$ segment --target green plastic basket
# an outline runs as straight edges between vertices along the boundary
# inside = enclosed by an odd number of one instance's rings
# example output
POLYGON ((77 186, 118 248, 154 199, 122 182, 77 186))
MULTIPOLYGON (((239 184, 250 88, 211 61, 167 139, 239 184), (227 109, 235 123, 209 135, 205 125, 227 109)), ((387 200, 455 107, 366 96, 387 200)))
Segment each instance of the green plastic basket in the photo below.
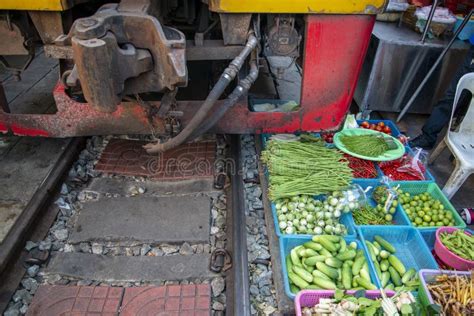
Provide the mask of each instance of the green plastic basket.
MULTIPOLYGON (((445 209, 450 211, 453 215, 453 218, 455 222, 455 227, 460 228, 467 228, 465 223, 453 206, 436 183, 423 182, 413 181, 398 181, 390 183, 393 188, 400 185, 400 189, 413 195, 421 194, 422 193, 427 192, 434 198, 440 201, 444 205, 445 209)), ((437 226, 419 227, 414 225, 410 219, 410 224, 420 230, 433 230, 442 226, 437 226)), ((403 207, 400 202, 401 208, 409 220, 409 216, 406 213, 403 207)))

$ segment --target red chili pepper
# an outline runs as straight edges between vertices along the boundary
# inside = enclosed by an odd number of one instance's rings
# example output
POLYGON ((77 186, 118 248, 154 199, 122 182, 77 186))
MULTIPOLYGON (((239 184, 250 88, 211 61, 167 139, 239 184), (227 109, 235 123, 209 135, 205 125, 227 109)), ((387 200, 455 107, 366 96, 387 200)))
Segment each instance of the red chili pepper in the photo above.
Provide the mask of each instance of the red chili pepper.
POLYGON ((373 162, 354 157, 346 154, 344 154, 345 158, 349 161, 349 166, 352 170, 354 178, 376 178, 377 176, 377 172, 375 166, 373 162))
POLYGON ((387 162, 379 163, 379 166, 384 174, 393 180, 407 181, 411 181, 424 180, 424 174, 426 170, 425 166, 421 162, 417 162, 419 170, 412 167, 409 167, 410 163, 407 163, 406 159, 410 159, 412 158, 406 155, 398 160, 387 162), (400 167, 404 166, 405 171, 400 171, 400 167))

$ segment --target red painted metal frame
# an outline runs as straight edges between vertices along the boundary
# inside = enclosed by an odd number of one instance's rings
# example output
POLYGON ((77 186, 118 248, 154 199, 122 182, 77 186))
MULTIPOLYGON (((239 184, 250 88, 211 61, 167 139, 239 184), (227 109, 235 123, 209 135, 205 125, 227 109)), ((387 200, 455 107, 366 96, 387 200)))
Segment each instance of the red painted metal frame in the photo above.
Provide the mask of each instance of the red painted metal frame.
MULTIPOLYGON (((349 108, 368 45, 375 20, 375 16, 367 15, 307 15, 301 95, 301 107, 298 111, 287 113, 249 112, 246 100, 242 100, 226 113, 214 129, 215 132, 232 133, 275 133, 305 131, 335 130, 339 128, 349 108)), ((73 100, 66 94, 65 87, 58 83, 53 92, 58 109, 57 113, 51 115, 41 114, 12 114, 0 111, 0 132, 12 132, 18 135, 62 137, 108 134, 148 134, 152 132, 163 133, 163 122, 157 119, 151 125, 144 107, 135 103, 122 103, 114 113, 103 113, 95 110, 86 103, 80 103, 73 100)), ((199 108, 201 101, 179 101, 178 109, 184 111, 183 124, 184 126, 199 108)), ((155 106, 160 102, 153 102, 155 106)))

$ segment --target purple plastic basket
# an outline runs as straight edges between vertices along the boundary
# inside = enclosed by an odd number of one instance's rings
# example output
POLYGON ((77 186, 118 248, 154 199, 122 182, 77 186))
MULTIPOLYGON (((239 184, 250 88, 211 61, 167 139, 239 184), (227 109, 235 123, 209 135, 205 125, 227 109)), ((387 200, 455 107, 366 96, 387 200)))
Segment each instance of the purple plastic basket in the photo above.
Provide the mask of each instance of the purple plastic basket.
MULTIPOLYGON (((319 303, 320 298, 333 298, 335 291, 333 290, 302 290, 296 295, 295 300, 295 311, 297 316, 302 316, 301 312, 303 307, 311 307, 319 303)), ((365 297, 370 299, 374 299, 382 297, 379 290, 366 290, 365 293, 365 297)), ((388 297, 392 297, 396 293, 389 290, 385 290, 385 292, 388 297)), ((344 292, 347 294, 352 295, 358 291, 352 290, 344 292)))

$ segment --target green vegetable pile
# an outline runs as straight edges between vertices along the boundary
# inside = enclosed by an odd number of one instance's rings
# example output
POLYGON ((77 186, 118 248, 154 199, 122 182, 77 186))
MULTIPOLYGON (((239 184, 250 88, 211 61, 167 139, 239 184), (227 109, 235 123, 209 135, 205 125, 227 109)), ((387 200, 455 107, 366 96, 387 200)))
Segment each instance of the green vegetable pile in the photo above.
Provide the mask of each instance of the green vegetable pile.
POLYGON ((342 215, 360 206, 350 190, 344 192, 334 192, 323 201, 317 200, 305 195, 295 196, 291 198, 278 199, 275 204, 280 230, 285 234, 306 234, 317 235, 326 234, 345 235, 347 231, 346 227, 338 221, 342 215))
POLYGON ((406 268, 400 260, 395 256, 396 250, 394 246, 380 236, 374 236, 374 241, 372 242, 366 241, 366 245, 375 267, 376 272, 383 288, 400 291, 401 289, 410 291, 418 289, 419 284, 416 274, 416 270, 412 268, 408 270, 406 268))
POLYGON ((404 316, 413 315, 417 314, 416 300, 412 294, 408 292, 401 292, 389 299, 395 305, 389 306, 385 305, 381 298, 373 299, 365 297, 366 293, 362 290, 358 291, 353 295, 344 294, 344 291, 337 289, 334 294, 334 298, 320 298, 318 303, 311 307, 304 307, 301 311, 301 315, 306 316, 334 315, 343 316, 350 316, 354 315, 367 316, 376 316, 393 315, 400 314, 404 316))
POLYGON ((386 188, 386 186, 378 186, 374 191, 372 195, 373 198, 378 204, 374 207, 367 205, 364 207, 357 210, 353 211, 353 216, 354 220, 357 225, 388 225, 392 224, 393 216, 395 214, 398 201, 396 195, 392 196, 388 202, 388 195, 391 191, 386 188))
POLYGON ((407 192, 404 193, 401 189, 397 189, 400 203, 413 224, 418 227, 448 226, 455 226, 454 216, 450 210, 446 210, 443 204, 438 200, 434 198, 427 192, 412 196, 407 192))
POLYGON ((313 236, 312 240, 292 249, 290 253, 286 258, 286 267, 292 292, 295 293, 302 289, 364 289, 375 290, 376 286, 371 283, 368 264, 366 260, 362 249, 357 250, 357 242, 351 242, 348 246, 345 240, 341 236, 327 235, 313 236))
POLYGON ((267 143, 267 147, 262 153, 262 160, 267 166, 269 173, 269 196, 272 201, 284 198, 300 195, 308 195, 313 196, 322 194, 326 194, 343 189, 349 185, 352 179, 352 171, 342 153, 334 149, 330 149, 320 145, 319 143, 304 141, 287 141, 271 140, 267 143))
POLYGON ((452 233, 445 232, 440 234, 440 239, 443 245, 445 246, 452 252, 464 259, 474 261, 474 237, 468 235, 462 230, 458 229, 452 233))
POLYGON ((377 157, 383 154, 390 149, 384 138, 377 135, 345 135, 341 135, 339 139, 346 149, 353 153, 364 156, 369 157, 377 157))

